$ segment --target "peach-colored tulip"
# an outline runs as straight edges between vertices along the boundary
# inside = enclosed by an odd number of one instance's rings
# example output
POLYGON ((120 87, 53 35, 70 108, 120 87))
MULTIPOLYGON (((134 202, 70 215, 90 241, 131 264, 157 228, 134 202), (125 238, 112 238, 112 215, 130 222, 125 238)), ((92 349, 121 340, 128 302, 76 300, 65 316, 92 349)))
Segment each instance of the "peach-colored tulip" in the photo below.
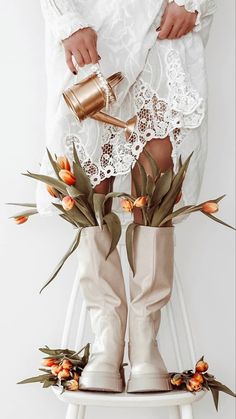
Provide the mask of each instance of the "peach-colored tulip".
POLYGON ((203 388, 202 387, 201 383, 193 378, 192 378, 187 382, 186 386, 188 390, 192 392, 199 391, 203 388))
POLYGON ((47 186, 47 190, 49 194, 53 197, 57 197, 57 192, 56 191, 52 186, 48 185, 47 186))
POLYGON ((15 223, 18 225, 22 224, 28 221, 28 217, 24 216, 19 216, 21 217, 15 217, 15 223))
POLYGON ((79 385, 78 381, 77 381, 73 379, 73 380, 68 381, 66 385, 67 390, 71 391, 75 391, 79 390, 79 385))
POLYGON ((72 362, 70 360, 66 359, 64 361, 63 359, 62 366, 65 370, 66 369, 70 370, 73 366, 72 362))
POLYGON ((70 185, 70 186, 75 184, 76 182, 76 178, 73 174, 73 173, 68 170, 63 170, 65 169, 61 170, 60 169, 59 175, 62 180, 67 184, 70 185))
POLYGON ((42 361, 42 365, 46 367, 51 367, 58 364, 58 360, 54 358, 49 358, 51 359, 45 359, 42 361))
POLYGON ((133 205, 138 208, 142 208, 142 207, 146 206, 146 205, 148 201, 148 197, 144 196, 140 196, 142 197, 137 198, 134 203, 133 205))
POLYGON ((192 378, 199 382, 201 385, 204 381, 204 379, 201 373, 197 372, 193 375, 193 376, 192 378))
POLYGON ((208 369, 208 363, 203 360, 201 360, 197 362, 196 367, 196 372, 206 372, 208 369))
POLYGON ((61 379, 66 379, 70 378, 70 371, 67 369, 62 369, 58 374, 58 379, 63 380, 61 379))
POLYGON ((205 203, 202 207, 202 211, 206 213, 211 214, 217 212, 219 209, 219 207, 217 203, 213 202, 209 202, 205 203))
POLYGON ((63 370, 62 366, 58 365, 55 365, 51 367, 51 371, 54 376, 58 376, 59 373, 63 370))
POLYGON ((183 382, 183 381, 182 377, 176 374, 176 375, 171 378, 171 383, 176 386, 180 386, 183 382))
POLYGON ((62 156, 61 156, 57 158, 57 163, 60 169, 66 170, 70 171, 71 169, 70 164, 67 158, 68 157, 62 156))
POLYGON ((69 211, 74 207, 75 203, 74 199, 72 197, 68 196, 67 196, 65 197, 64 197, 62 201, 62 205, 65 211, 69 211))
POLYGON ((123 199, 121 202, 122 209, 126 212, 132 212, 133 210, 133 206, 134 208, 133 202, 128 199, 123 199))

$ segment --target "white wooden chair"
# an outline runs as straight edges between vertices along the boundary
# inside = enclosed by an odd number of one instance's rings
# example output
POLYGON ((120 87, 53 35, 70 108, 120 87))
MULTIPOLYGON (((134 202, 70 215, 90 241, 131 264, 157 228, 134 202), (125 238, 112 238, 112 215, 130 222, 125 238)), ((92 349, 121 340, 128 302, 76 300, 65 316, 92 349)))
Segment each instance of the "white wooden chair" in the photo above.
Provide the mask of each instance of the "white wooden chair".
MULTIPOLYGON (((77 391, 79 392, 71 392, 67 391, 61 395, 61 390, 54 388, 54 392, 59 399, 68 404, 66 419, 85 419, 87 407, 94 406, 98 407, 153 408, 165 407, 169 409, 169 419, 193 419, 193 410, 192 405, 205 396, 206 392, 202 391, 195 394, 185 391, 174 391, 162 393, 142 394, 129 394, 125 393, 119 394, 77 391)), ((175 272, 174 285, 176 298, 173 304, 173 296, 168 304, 162 311, 162 320, 168 325, 172 342, 172 346, 176 360, 175 371, 182 371, 188 368, 185 356, 185 366, 183 363, 183 353, 185 348, 192 368, 197 360, 195 353, 192 335, 180 278, 175 261, 175 272), (179 315, 181 315, 181 324, 186 341, 184 345, 176 324, 179 315)), ((78 325, 75 324, 75 314, 79 301, 80 294, 78 277, 76 274, 68 306, 62 340, 61 347, 65 348, 69 346, 73 349, 79 349, 87 343, 84 339, 87 322, 87 311, 85 303, 82 301, 78 325), (69 338, 73 327, 77 330, 77 334, 74 340, 74 346, 69 345, 69 338)), ((119 248, 125 277, 128 278, 128 265, 125 257, 126 253, 125 246, 124 233, 119 248)), ((161 333, 158 341, 160 349, 162 353, 162 338, 161 333)))

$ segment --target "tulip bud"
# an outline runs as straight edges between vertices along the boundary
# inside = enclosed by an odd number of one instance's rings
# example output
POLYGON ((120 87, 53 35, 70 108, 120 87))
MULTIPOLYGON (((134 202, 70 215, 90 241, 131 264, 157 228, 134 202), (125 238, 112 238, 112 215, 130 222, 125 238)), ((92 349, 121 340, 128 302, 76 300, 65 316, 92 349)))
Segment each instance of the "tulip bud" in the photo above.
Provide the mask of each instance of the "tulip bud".
POLYGON ((65 211, 69 211, 74 207, 75 203, 74 199, 72 197, 68 196, 67 196, 65 197, 64 197, 62 201, 62 205, 65 211))
POLYGON ((201 385, 204 381, 204 379, 202 375, 203 374, 201 374, 198 372, 196 372, 193 376, 192 378, 199 382, 201 385))
POLYGON ((19 216, 21 217, 15 217, 15 223, 18 225, 25 223, 27 220, 28 222, 28 217, 24 216, 19 216))
POLYGON ((133 206, 134 208, 133 202, 127 199, 123 199, 121 203, 122 209, 126 212, 132 212, 133 210, 133 206))
POLYGON ((65 170, 66 170, 70 171, 71 169, 70 164, 67 158, 68 157, 62 156, 57 158, 57 163, 60 169, 65 170))
POLYGON ((66 379, 70 378, 70 371, 67 369, 62 369, 58 374, 58 379, 63 380, 61 379, 66 379))
POLYGON ((73 379, 73 380, 68 381, 66 384, 66 386, 67 390, 71 391, 75 391, 79 390, 79 385, 78 381, 77 381, 73 379))
POLYGON ((58 376, 58 375, 62 370, 63 369, 62 366, 58 365, 55 365, 51 367, 51 372, 54 376, 58 376))
POLYGON ((138 208, 144 208, 142 207, 146 206, 147 202, 148 202, 148 198, 146 196, 142 196, 142 197, 137 198, 134 203, 133 205, 138 208))
POLYGON ((189 379, 186 385, 187 389, 192 392, 200 391, 202 389, 202 385, 198 381, 193 378, 189 379))
POLYGON ((48 192, 51 196, 56 198, 58 195, 55 189, 51 186, 50 185, 46 185, 47 190, 48 192))
POLYGON ((171 378, 171 384, 175 386, 180 386, 183 382, 183 380, 181 376, 182 375, 176 374, 171 378))
POLYGON ((49 358, 51 359, 45 359, 42 361, 42 365, 46 367, 51 367, 58 364, 58 360, 53 358, 49 358))
POLYGON ((216 213, 219 209, 219 207, 217 203, 213 202, 208 202, 204 204, 203 203, 202 210, 202 211, 209 214, 216 213))
POLYGON ((73 366, 72 362, 70 360, 66 359, 64 361, 63 359, 62 366, 65 370, 66 369, 70 370, 73 366))
POLYGON ((67 184, 71 186, 72 184, 73 186, 76 182, 76 178, 70 171, 66 170, 62 169, 64 170, 60 170, 59 175, 62 180, 67 184))
POLYGON ((197 371, 195 372, 206 372, 208 369, 208 364, 203 360, 201 360, 197 362, 195 370, 197 371))

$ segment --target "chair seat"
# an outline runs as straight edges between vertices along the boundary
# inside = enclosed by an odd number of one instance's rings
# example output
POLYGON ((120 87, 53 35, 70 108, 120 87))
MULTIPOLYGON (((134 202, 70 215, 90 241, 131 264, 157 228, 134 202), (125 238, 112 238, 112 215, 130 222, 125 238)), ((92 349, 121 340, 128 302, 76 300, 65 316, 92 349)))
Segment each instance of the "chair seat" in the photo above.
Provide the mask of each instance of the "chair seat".
POLYGON ((187 404, 191 404, 203 398, 207 391, 202 391, 195 393, 191 393, 187 391, 175 391, 159 393, 137 394, 120 393, 118 394, 111 393, 79 391, 75 392, 65 391, 62 395, 60 390, 55 387, 53 390, 57 397, 63 402, 75 405, 113 407, 145 407, 178 406, 187 404))

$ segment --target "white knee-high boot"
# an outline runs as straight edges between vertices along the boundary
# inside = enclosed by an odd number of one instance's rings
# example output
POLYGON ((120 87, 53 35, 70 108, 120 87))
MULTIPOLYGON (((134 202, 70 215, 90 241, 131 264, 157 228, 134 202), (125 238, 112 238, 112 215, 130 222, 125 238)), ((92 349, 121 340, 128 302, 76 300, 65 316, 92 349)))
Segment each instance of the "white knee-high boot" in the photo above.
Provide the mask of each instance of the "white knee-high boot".
POLYGON ((156 338, 159 329, 161 317, 161 308, 166 305, 170 298, 172 290, 173 278, 174 246, 174 227, 155 227, 137 226, 134 231, 133 242, 134 249, 133 250, 135 274, 130 280, 130 285, 131 299, 129 317, 129 357, 131 365, 131 373, 129 378, 127 391, 131 393, 134 392, 142 392, 165 391, 171 390, 171 385, 169 375, 163 360, 160 354, 156 338))
POLYGON ((124 381, 122 375, 122 368, 125 340, 125 334, 127 319, 127 304, 124 281, 120 259, 117 249, 106 259, 111 243, 111 236, 106 226, 101 231, 100 227, 90 227, 86 228, 82 231, 80 243, 78 249, 78 257, 80 281, 82 292, 89 310, 92 328, 95 338, 90 359, 81 376, 80 381, 80 390, 91 390, 117 392, 122 392, 124 387, 124 381))

